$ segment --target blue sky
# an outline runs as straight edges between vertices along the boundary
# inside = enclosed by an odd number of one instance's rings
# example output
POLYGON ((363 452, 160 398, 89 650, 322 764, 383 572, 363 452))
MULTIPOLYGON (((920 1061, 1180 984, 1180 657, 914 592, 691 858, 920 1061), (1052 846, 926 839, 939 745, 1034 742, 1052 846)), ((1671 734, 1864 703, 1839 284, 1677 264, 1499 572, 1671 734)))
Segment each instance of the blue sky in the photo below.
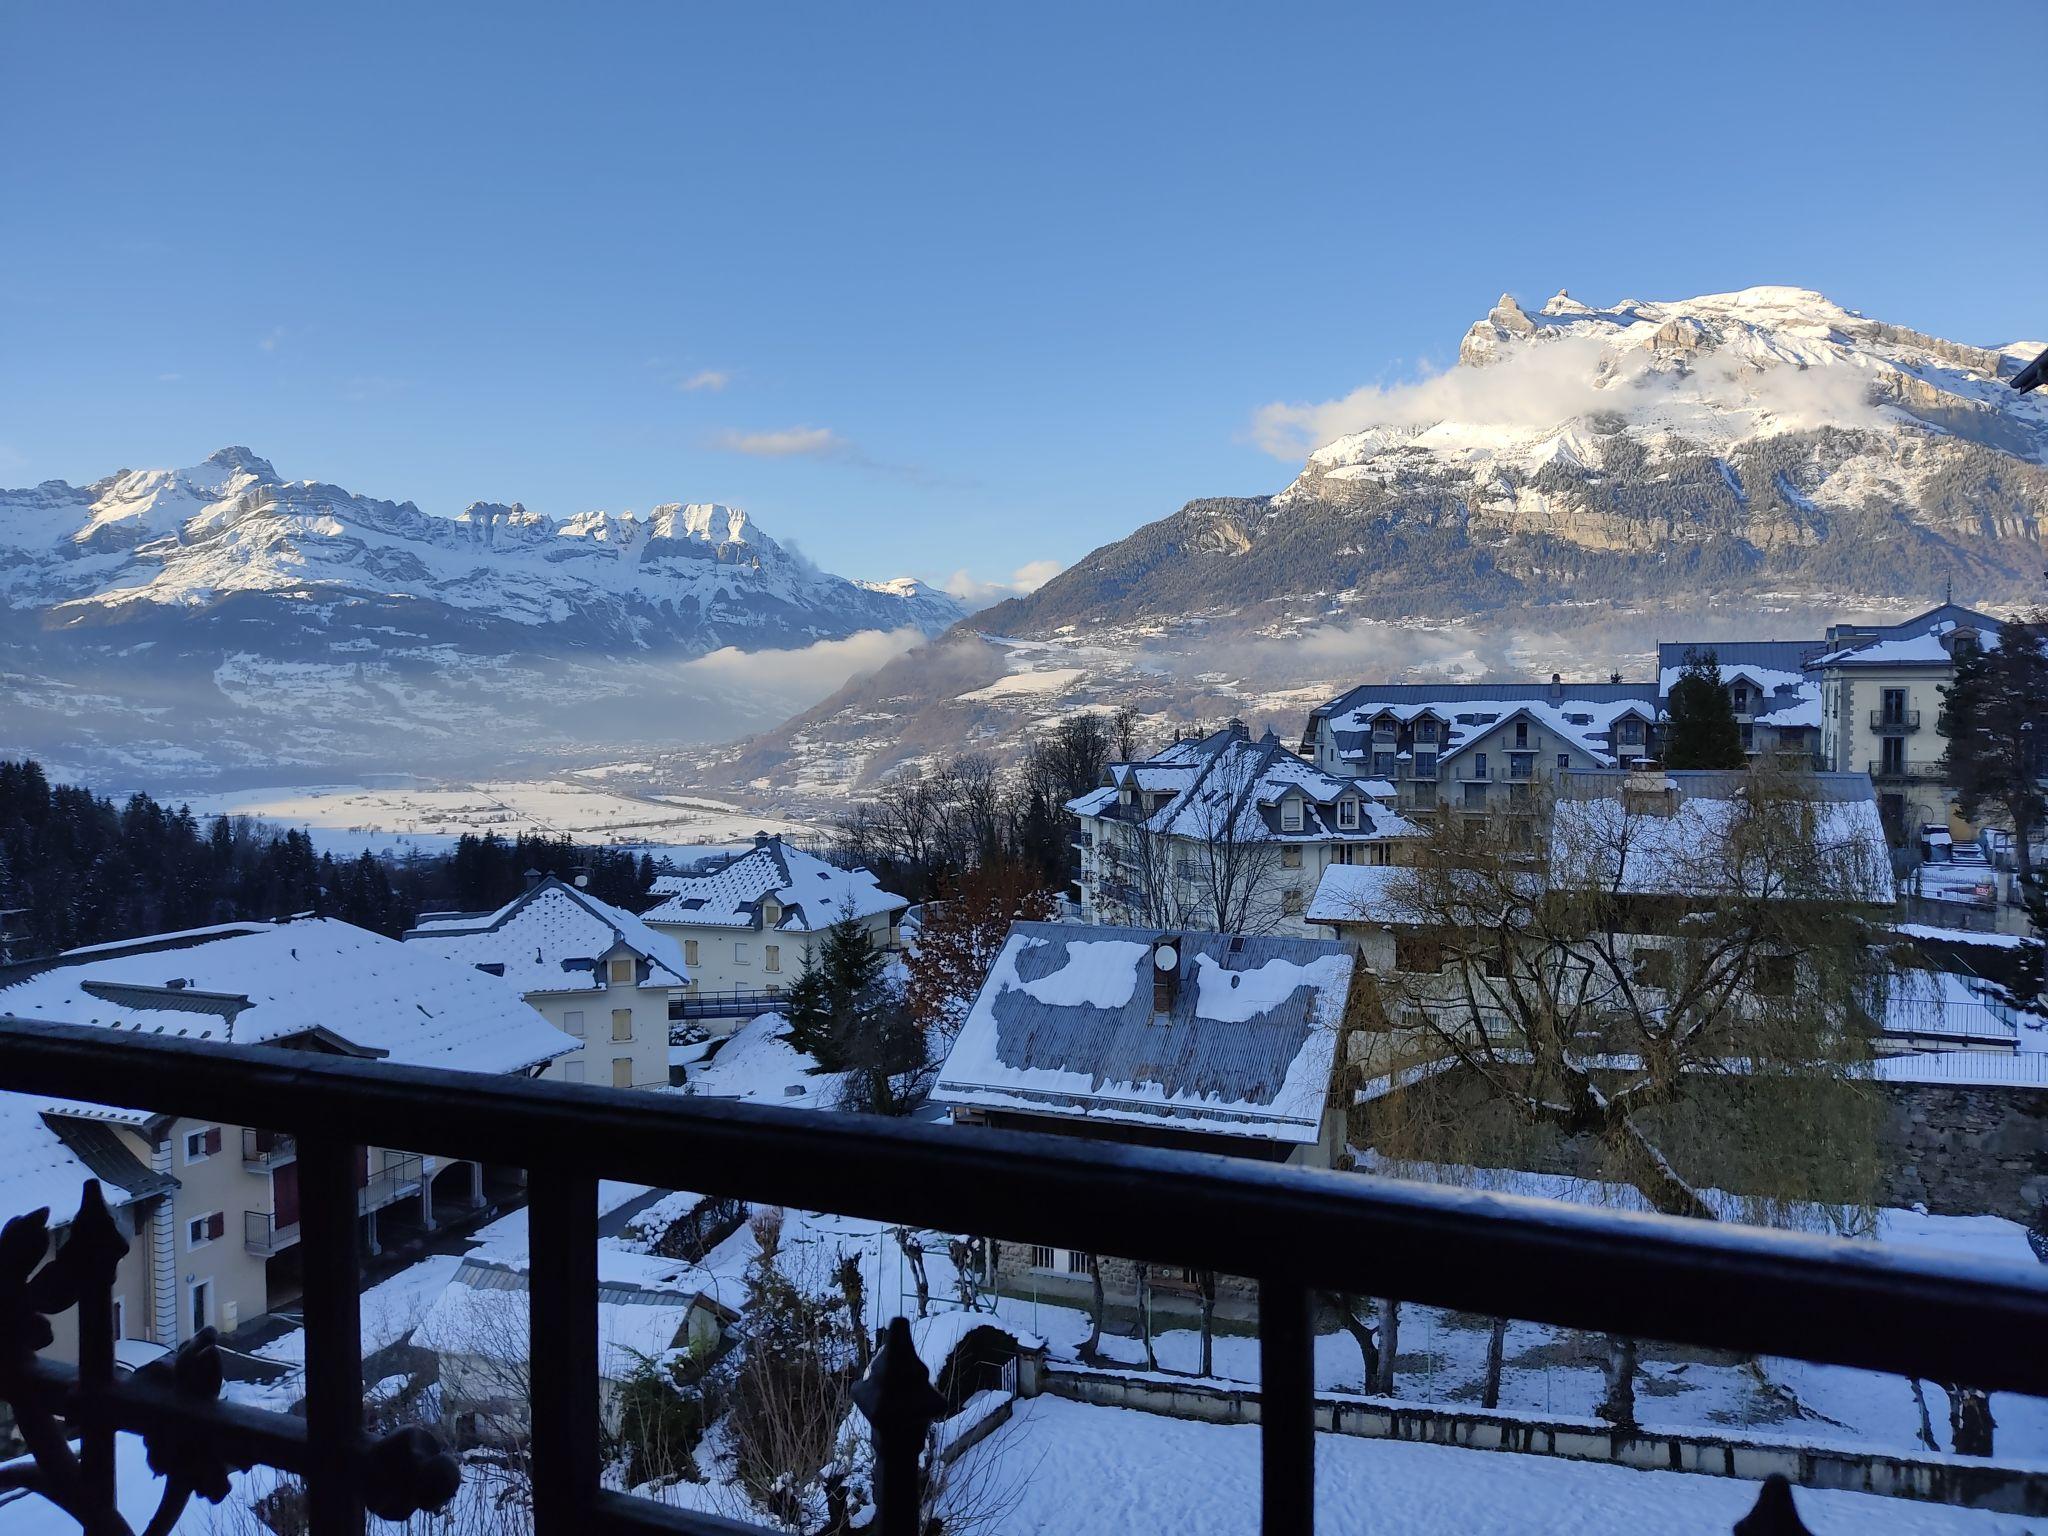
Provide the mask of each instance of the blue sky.
POLYGON ((0 26, 0 485, 195 461, 222 443, 248 443, 280 469, 451 514, 473 499, 519 500, 548 513, 723 499, 847 575, 1003 578, 1034 561, 1068 561, 1195 496, 1272 491, 1294 470, 1250 440, 1252 413, 1271 400, 1320 400, 1452 362, 1460 333, 1506 289, 1535 305, 1561 286, 1595 304, 1784 282, 1955 339, 1994 343, 2048 331, 2048 187, 2029 106, 2048 47, 2048 5, 1636 5, 1608 7, 954 6, 6 6, 0 26))

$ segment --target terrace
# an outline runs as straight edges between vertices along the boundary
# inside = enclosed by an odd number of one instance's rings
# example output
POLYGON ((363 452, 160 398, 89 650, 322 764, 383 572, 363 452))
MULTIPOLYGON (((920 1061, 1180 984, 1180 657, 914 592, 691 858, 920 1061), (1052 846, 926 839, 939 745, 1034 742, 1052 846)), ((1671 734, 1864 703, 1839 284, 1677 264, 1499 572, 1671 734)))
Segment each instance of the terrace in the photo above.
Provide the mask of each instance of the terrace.
MULTIPOLYGON (((304 1418, 211 1402, 206 1347, 187 1346, 174 1380, 115 1375, 109 1289, 123 1239, 90 1199, 63 1250, 61 1286, 0 1272, 0 1316, 79 1307, 79 1370, 0 1356, 0 1384, 38 1455, 35 1469, 9 1469, 0 1486, 50 1489, 94 1532, 125 1532, 115 1510, 116 1434, 142 1434, 168 1469, 165 1530, 190 1491, 231 1466, 270 1465, 305 1479, 310 1536, 356 1536, 370 1512, 395 1519, 451 1496, 460 1468, 423 1430, 366 1433, 358 1289, 357 1148, 365 1143, 530 1170, 531 1457, 535 1530, 556 1533, 738 1532, 732 1521, 636 1499, 601 1485, 599 1458, 596 1187, 600 1178, 690 1184, 714 1193, 959 1232, 1002 1232, 1085 1253, 1142 1253, 1158 1263, 1257 1279, 1261 1529, 1298 1536, 1315 1528, 1314 1304, 1319 1292, 1367 1290, 1427 1304, 1709 1348, 1841 1364, 2003 1391, 2048 1392, 2048 1355, 2014 1343, 2048 1335, 2048 1280, 2026 1269, 1982 1270, 1936 1255, 1115 1144, 819 1114, 156 1037, 109 1043, 100 1029, 0 1020, 0 1071, 13 1091, 291 1128, 304 1200, 306 1391, 304 1418)), ((920 1459, 936 1398, 900 1319, 855 1397, 874 1429, 878 1536, 908 1536, 918 1529, 920 1459)), ((1746 1533, 1801 1530, 1781 1484, 1768 1484, 1746 1533)))

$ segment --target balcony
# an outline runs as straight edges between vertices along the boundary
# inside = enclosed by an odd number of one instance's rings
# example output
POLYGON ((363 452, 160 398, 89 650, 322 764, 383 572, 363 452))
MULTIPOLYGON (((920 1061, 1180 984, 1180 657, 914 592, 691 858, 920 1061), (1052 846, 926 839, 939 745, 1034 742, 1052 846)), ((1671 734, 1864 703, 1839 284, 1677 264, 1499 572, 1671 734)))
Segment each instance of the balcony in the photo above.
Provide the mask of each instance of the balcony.
MULTIPOLYGON (((2048 1355, 2014 1342, 2048 1336, 2048 1281, 2033 1267, 1969 1269, 1946 1255, 1524 1199, 1097 1141, 719 1102, 151 1036, 109 1042, 103 1030, 0 1020, 0 1073, 13 1091, 237 1123, 266 1118, 295 1128, 302 1188, 307 1386, 303 1417, 217 1402, 202 1372, 116 1376, 110 1295, 124 1237, 94 1196, 71 1230, 80 1369, 39 1360, 8 1378, 16 1418, 48 1428, 37 1448, 95 1508, 115 1505, 116 1431, 158 1438, 194 1463, 264 1464, 304 1479, 311 1536, 361 1536, 367 1503, 395 1521, 453 1496, 462 1468, 418 1427, 373 1440, 364 1428, 359 1312, 360 1238, 353 1202, 360 1142, 419 1144, 433 1155, 530 1169, 530 1511, 537 1536, 738 1533, 729 1521, 642 1501, 603 1484, 596 1214, 599 1178, 666 1186, 681 1169, 716 1170, 735 1196, 945 1232, 1003 1232, 1093 1254, 1141 1253, 1172 1269, 1256 1274, 1259 1381, 1231 1410, 1260 1434, 1259 1527, 1274 1536, 1306 1536, 1315 1528, 1317 1428, 1313 1299, 1321 1292, 1387 1293, 1424 1305, 1727 1352, 1789 1357, 2002 1391, 2048 1394, 2048 1355), (69 1417, 80 1451, 64 1450, 55 1414, 69 1417)), ((872 1429, 876 1536, 917 1532, 931 1388, 899 1315, 857 1394, 872 1429)), ((1780 1506, 1746 1528, 1791 1531, 1780 1506)), ((191 1488, 172 1479, 168 1529, 191 1488)), ((1023 1473, 1026 1479, 1071 1477, 1055 1464, 1023 1473)), ((1337 1509, 1328 1528, 1349 1529, 1357 1511, 1337 1509)))
POLYGON ((299 1243, 301 1235, 301 1225, 299 1221, 280 1224, 273 1212, 248 1210, 244 1214, 245 1250, 255 1256, 269 1258, 299 1243))
POLYGON ((1418 756, 1408 762, 1399 765, 1401 778, 1430 782, 1436 781, 1438 777, 1438 756, 1434 753, 1418 756))
POLYGON ((1870 711, 1869 724, 1872 733, 1881 736, 1910 734, 1920 730, 1920 710, 1896 710, 1880 708, 1870 711))
POLYGON ((1920 777, 1923 770, 1901 759, 1895 762, 1880 759, 1867 761, 1867 775, 1876 783, 1904 783, 1920 777))
POLYGON ((295 1138, 287 1135, 245 1127, 242 1131, 242 1158, 249 1171, 263 1171, 294 1161, 297 1154, 295 1138))

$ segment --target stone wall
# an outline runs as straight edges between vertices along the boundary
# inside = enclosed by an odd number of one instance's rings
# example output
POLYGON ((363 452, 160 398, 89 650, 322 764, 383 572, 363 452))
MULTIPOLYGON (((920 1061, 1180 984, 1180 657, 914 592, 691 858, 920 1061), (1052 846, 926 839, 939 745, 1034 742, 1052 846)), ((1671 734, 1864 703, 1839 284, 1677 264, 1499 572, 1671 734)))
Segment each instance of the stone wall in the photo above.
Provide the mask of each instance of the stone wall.
POLYGON ((1921 1204, 1937 1215, 1991 1214, 2031 1223, 2048 1197, 2048 1089, 1932 1084, 1887 1084, 1882 1087, 1890 1109, 1884 1126, 1882 1205, 1904 1207, 1921 1204))

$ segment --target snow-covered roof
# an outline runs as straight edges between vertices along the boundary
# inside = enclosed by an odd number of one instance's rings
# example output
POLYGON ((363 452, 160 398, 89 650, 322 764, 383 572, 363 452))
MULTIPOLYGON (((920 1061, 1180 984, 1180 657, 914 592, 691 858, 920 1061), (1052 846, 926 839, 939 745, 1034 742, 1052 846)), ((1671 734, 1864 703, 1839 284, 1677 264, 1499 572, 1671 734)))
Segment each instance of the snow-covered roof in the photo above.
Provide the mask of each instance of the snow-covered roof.
POLYGON ((151 1171, 121 1144, 109 1126, 66 1119, 32 1095, 0 1092, 0 1220, 48 1207, 52 1226, 67 1223, 76 1218, 85 1182, 99 1178, 105 1203, 114 1210, 169 1188, 176 1182, 170 1176, 151 1171))
POLYGON ((1348 999, 1355 960, 1348 948, 1328 940, 1180 933, 1176 992, 1167 1015, 1154 1015, 1154 930, 1061 923, 1014 924, 941 1070, 934 1096, 953 1105, 1305 1144, 1316 1140, 1328 1100, 1337 1035, 1348 999))
POLYGON ((1949 602, 1912 618, 1889 626, 1837 626, 1829 631, 1833 648, 1810 664, 1815 668, 1948 664, 1952 661, 1953 636, 1958 629, 1973 630, 1982 649, 1996 649, 2002 625, 1996 618, 1949 602))
POLYGON ((644 963, 636 967, 636 986, 678 988, 688 981, 682 955, 674 939, 654 931, 639 917, 550 876, 491 914, 446 916, 425 921, 405 935, 408 944, 473 967, 492 966, 521 994, 589 991, 607 986, 601 959, 623 945, 644 963))
POLYGON ((1203 840, 1226 837, 1243 841, 1364 842, 1419 835, 1416 827, 1374 800, 1377 793, 1392 798, 1392 785, 1328 775, 1284 746, 1271 732, 1257 742, 1232 727, 1196 741, 1178 742, 1147 760, 1110 766, 1111 784, 1067 802, 1066 810, 1080 817, 1108 817, 1139 822, 1154 833, 1203 840), (1125 787, 1144 795, 1170 795, 1164 803, 1125 817, 1118 802, 1125 787), (1292 796, 1301 805, 1302 825, 1293 831, 1283 826, 1282 804, 1292 796), (1357 826, 1340 826, 1338 804, 1348 800, 1357 804, 1357 826))
POLYGON ((1852 901, 1889 906, 1895 899, 1888 849, 1877 803, 1865 774, 1823 773, 1811 775, 1812 846, 1818 860, 1795 860, 1770 869, 1754 858, 1745 865, 1731 849, 1731 832, 1742 822, 1745 773, 1682 769, 1661 775, 1666 800, 1651 808, 1629 801, 1620 771, 1562 774, 1550 829, 1550 878, 1576 887, 1707 899, 1723 894, 1852 901))
MULTIPOLYGON (((530 1324, 530 1304, 526 1270, 474 1256, 465 1259, 453 1280, 440 1292, 412 1334, 414 1345, 440 1354, 467 1355, 512 1362, 526 1359, 530 1324)), ((631 1278, 617 1273, 622 1261, 641 1257, 600 1247, 597 1310, 600 1380, 626 1381, 644 1361, 659 1360, 675 1348, 701 1295, 695 1285, 656 1286, 642 1283, 640 1264, 631 1278)), ((670 1263, 667 1268, 689 1273, 695 1267, 670 1263)))
POLYGON ((777 932, 821 932, 849 915, 863 918, 906 908, 908 900, 882 889, 876 877, 865 868, 843 869, 775 838, 763 838, 755 847, 706 875, 657 877, 653 890, 667 899, 643 915, 646 922, 663 925, 747 928, 761 925, 763 905, 772 898, 782 909, 777 932))
POLYGON ((0 1013, 56 1022, 104 1026, 116 1032, 255 1044, 312 1036, 336 1046, 405 1064, 491 1072, 519 1072, 574 1050, 580 1044, 556 1029, 495 979, 415 944, 401 943, 333 918, 230 925, 99 946, 0 969, 0 1013))
POLYGON ((1330 728, 1340 757, 1368 764, 1374 752, 1392 750, 1387 743, 1374 744, 1371 724, 1385 716, 1407 725, 1426 716, 1440 722, 1439 762, 1449 761, 1501 725, 1524 719, 1600 765, 1617 761, 1609 740, 1616 722, 1630 714, 1652 724, 1658 717, 1657 691, 1652 684, 1565 685, 1561 697, 1541 685, 1414 690, 1408 687, 1352 690, 1345 706, 1329 715, 1330 728))

